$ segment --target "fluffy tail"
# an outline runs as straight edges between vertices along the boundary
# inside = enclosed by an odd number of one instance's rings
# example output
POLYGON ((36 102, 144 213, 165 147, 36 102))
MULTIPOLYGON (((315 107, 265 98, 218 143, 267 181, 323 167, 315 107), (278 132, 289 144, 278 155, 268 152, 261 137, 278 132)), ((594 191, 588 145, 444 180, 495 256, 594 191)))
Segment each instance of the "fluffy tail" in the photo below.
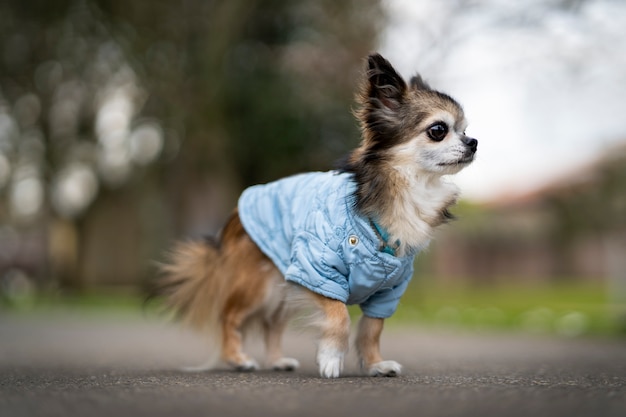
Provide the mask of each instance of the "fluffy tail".
POLYGON ((153 295, 165 297, 165 303, 168 308, 174 311, 183 322, 196 330, 213 333, 217 328, 221 303, 223 299, 224 283, 216 273, 221 263, 219 246, 216 242, 207 240, 179 242, 169 254, 169 259, 164 263, 160 265, 161 277, 158 281, 153 295))
POLYGON ((206 362, 199 366, 183 368, 188 371, 203 371, 213 368, 219 359, 221 348, 221 330, 219 322, 225 290, 226 280, 220 278, 221 274, 217 272, 222 262, 219 243, 209 240, 198 240, 178 243, 169 254, 167 261, 160 265, 161 276, 150 292, 149 298, 163 297, 167 308, 174 311, 178 317, 183 323, 207 336, 210 349, 210 355, 206 362))
MULTIPOLYGON (((161 265, 161 277, 157 282, 149 298, 164 296, 166 306, 175 312, 184 323, 208 336, 213 355, 212 360, 216 359, 219 353, 225 355, 222 344, 222 332, 237 331, 231 327, 236 325, 223 319, 230 313, 247 320, 251 314, 263 304, 267 293, 267 287, 278 271, 271 269, 263 274, 259 272, 267 265, 271 265, 271 261, 263 254, 247 235, 235 210, 224 227, 218 241, 192 241, 180 243, 171 251, 168 261, 161 265)), ((209 369, 214 362, 209 361, 204 367, 194 369, 209 369)), ((229 348, 234 349, 231 345, 236 342, 231 341, 229 348)), ((228 362, 233 360, 225 357, 228 362)))

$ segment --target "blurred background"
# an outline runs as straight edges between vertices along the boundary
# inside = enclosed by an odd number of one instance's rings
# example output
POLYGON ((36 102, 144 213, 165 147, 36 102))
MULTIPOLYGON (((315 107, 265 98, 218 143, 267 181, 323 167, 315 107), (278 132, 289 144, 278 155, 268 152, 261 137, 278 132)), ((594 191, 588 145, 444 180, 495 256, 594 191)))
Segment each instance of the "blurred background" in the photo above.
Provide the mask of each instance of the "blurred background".
POLYGON ((463 191, 463 199, 454 211, 460 220, 443 227, 428 252, 418 256, 415 277, 395 320, 475 329, 500 328, 574 336, 590 334, 626 335, 626 33, 626 2, 615 0, 535 0, 517 3, 494 0, 350 0, 346 1, 316 0, 132 0, 6 0, 0 3, 0 312, 31 310, 69 304, 135 307, 155 273, 154 264, 175 239, 216 234, 245 186, 308 170, 327 170, 360 140, 352 114, 353 96, 367 53, 379 50, 407 77, 418 71, 435 87, 451 94, 463 104, 470 122, 468 133, 480 141, 478 160, 455 179, 463 191))

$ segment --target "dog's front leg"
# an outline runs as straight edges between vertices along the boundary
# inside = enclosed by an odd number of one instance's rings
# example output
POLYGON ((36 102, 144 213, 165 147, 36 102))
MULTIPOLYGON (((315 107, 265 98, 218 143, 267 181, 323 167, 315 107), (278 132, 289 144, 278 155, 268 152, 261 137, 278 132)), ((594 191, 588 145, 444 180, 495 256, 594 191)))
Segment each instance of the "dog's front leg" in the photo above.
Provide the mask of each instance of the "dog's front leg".
POLYGON ((396 376, 400 374, 402 367, 399 363, 389 360, 383 360, 380 353, 380 336, 383 329, 384 319, 367 317, 363 315, 359 322, 356 342, 356 346, 362 368, 371 376, 396 376))
POLYGON ((343 369, 344 357, 348 350, 349 344, 350 319, 346 305, 343 302, 331 299, 315 294, 316 303, 321 309, 323 316, 320 326, 321 333, 317 353, 317 362, 321 376, 327 378, 334 378, 339 377, 343 369))

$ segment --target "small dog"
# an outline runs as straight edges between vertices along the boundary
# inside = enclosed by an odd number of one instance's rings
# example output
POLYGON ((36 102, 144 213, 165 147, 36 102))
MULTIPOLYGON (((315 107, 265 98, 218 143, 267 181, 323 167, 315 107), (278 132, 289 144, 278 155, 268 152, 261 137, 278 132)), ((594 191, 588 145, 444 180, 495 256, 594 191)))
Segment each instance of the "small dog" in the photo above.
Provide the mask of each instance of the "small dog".
MULTIPOLYGON (((371 376, 395 376, 401 373, 401 364, 381 357, 379 343, 384 320, 393 314, 412 276, 414 256, 428 245, 435 227, 452 218, 448 208, 455 203, 458 195, 457 187, 443 180, 442 176, 456 173, 473 161, 478 141, 465 135, 467 123, 461 106, 452 98, 431 88, 417 74, 407 83, 380 54, 368 56, 367 68, 357 100, 360 106, 355 113, 362 129, 362 143, 349 155, 339 171, 301 174, 267 184, 250 187, 241 196, 237 207, 223 229, 219 240, 193 241, 178 244, 171 253, 171 259, 162 266, 163 277, 157 283, 159 294, 166 295, 166 303, 193 327, 209 334, 222 360, 236 369, 246 371, 258 369, 257 363, 242 351, 242 338, 251 323, 260 324, 264 334, 268 366, 276 370, 295 370, 299 361, 282 356, 281 338, 295 305, 312 305, 319 313, 316 322, 320 332, 317 353, 317 362, 321 377, 332 378, 340 376, 349 343, 350 321, 346 304, 358 304, 362 311, 355 343, 362 368, 371 376)), ((208 369, 217 361, 216 357, 197 370, 208 369)))

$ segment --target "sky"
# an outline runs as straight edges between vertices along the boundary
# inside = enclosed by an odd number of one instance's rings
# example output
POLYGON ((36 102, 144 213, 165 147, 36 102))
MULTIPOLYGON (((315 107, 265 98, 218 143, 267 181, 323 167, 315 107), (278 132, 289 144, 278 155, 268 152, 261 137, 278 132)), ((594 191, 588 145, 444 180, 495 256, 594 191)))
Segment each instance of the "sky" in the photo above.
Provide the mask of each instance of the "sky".
POLYGON ((570 12, 548 6, 556 1, 507 2, 500 0, 473 1, 473 8, 459 8, 456 0, 387 0, 386 4, 390 19, 380 43, 380 51, 406 78, 418 71, 434 87, 454 96, 463 106, 470 124, 467 133, 479 140, 478 156, 474 163, 456 176, 454 181, 461 187, 463 197, 476 201, 485 201, 523 194, 576 174, 580 168, 610 152, 626 152, 626 16, 626 1, 582 1, 579 9, 570 12))

